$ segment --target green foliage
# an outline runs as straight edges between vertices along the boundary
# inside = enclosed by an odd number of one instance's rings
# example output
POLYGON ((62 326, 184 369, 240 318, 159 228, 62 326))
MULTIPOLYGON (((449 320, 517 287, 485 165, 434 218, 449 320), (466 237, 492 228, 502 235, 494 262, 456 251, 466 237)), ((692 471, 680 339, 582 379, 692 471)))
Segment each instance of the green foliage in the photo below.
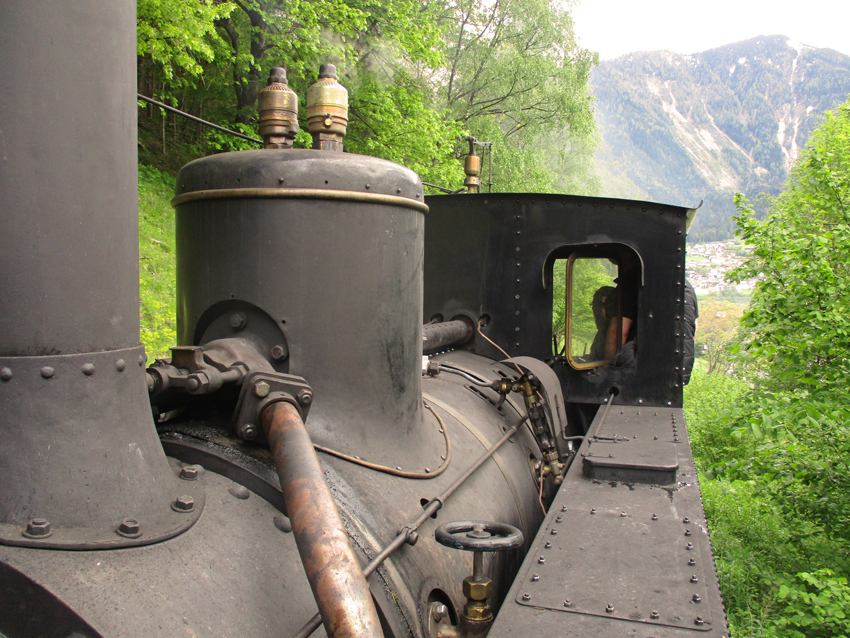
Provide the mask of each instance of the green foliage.
POLYGON ((365 77, 350 99, 350 120, 346 143, 347 151, 384 158, 406 166, 417 172, 423 181, 457 189, 463 185, 463 171, 455 156, 455 141, 464 133, 461 124, 428 107, 423 89, 410 77, 399 71, 395 82, 382 84, 371 77, 365 77))
POLYGON ((169 202, 175 191, 174 179, 151 167, 139 166, 139 230, 141 342, 145 344, 149 362, 158 357, 170 356, 170 348, 176 344, 176 308, 174 212, 169 202))
POLYGON ((148 57, 159 66, 164 80, 172 85, 188 84, 203 73, 203 63, 214 61, 216 56, 217 40, 215 26, 216 21, 228 17, 237 5, 230 2, 214 2, 210 0, 198 0, 192 3, 181 0, 137 0, 137 48, 139 57, 148 57))
POLYGON ((832 570, 823 569, 813 573, 798 573, 794 581, 780 586, 777 596, 777 602, 784 605, 783 616, 774 622, 774 626, 782 635, 791 638, 847 638, 850 634, 850 588, 846 577, 837 577, 832 570))
POLYGON ((497 0, 490 2, 464 0, 448 7, 442 17, 446 44, 446 69, 436 69, 432 81, 439 86, 439 102, 478 139, 494 143, 494 181, 501 192, 551 192, 557 188, 590 194, 597 188, 590 161, 595 141, 595 124, 591 109, 592 99, 587 87, 592 66, 598 62, 598 55, 577 45, 570 11, 571 3, 557 3, 550 0, 497 0))
POLYGON ((850 102, 827 116, 822 127, 815 132, 795 167, 788 187, 774 203, 773 212, 763 221, 759 222, 743 196, 737 196, 739 235, 754 249, 745 265, 729 274, 732 281, 761 276, 755 290, 751 306, 744 318, 744 325, 751 329, 751 338, 745 346, 752 356, 769 362, 772 379, 787 387, 794 387, 801 381, 808 386, 837 382, 845 377, 850 370, 846 356, 850 342, 850 225, 850 107, 850 102))
POLYGON ((744 334, 735 364, 737 374, 747 374, 747 383, 722 375, 696 376, 686 391, 689 428, 698 465, 724 597, 734 635, 777 637, 849 636, 850 590, 847 585, 850 562, 850 398, 847 388, 847 349, 850 344, 850 310, 845 280, 850 250, 850 102, 826 117, 801 155, 784 192, 772 202, 772 212, 760 222, 743 197, 738 197, 740 235, 752 249, 746 264, 732 274, 733 279, 760 278, 743 321, 744 334), (723 385, 736 385, 728 400, 723 385))

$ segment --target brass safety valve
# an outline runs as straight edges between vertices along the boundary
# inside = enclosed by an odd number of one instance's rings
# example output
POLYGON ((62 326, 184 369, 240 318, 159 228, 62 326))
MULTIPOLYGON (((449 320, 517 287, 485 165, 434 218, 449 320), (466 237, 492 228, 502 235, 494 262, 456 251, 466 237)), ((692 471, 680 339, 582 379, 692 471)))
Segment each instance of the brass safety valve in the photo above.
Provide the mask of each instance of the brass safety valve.
POLYGON ((343 152, 343 139, 347 131, 348 115, 348 92, 337 80, 336 66, 332 64, 324 64, 320 67, 319 78, 307 91, 307 116, 308 128, 313 138, 313 149, 343 152))
POLYGON ((291 148, 299 129, 297 117, 298 113, 298 99, 296 94, 288 87, 287 82, 286 70, 281 67, 275 67, 270 70, 268 84, 260 90, 258 97, 259 121, 259 130, 266 149, 272 149, 291 148))

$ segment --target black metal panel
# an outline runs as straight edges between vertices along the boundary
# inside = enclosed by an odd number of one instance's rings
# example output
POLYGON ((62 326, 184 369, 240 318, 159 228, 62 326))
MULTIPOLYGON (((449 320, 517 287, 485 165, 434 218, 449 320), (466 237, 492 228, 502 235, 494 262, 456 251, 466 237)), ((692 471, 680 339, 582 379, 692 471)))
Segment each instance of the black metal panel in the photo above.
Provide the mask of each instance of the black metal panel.
POLYGON ((101 638, 101 636, 76 614, 46 589, 37 584, 18 571, 0 561, 0 621, 0 635, 9 638, 101 638))
MULTIPOLYGON (((665 424, 657 409, 652 409, 653 419, 649 420, 640 414, 642 410, 624 412, 617 417, 609 416, 594 436, 588 437, 588 443, 583 453, 583 472, 586 477, 602 481, 664 485, 676 484, 679 466, 678 456, 679 428, 684 431, 684 424, 676 422, 675 416, 670 416, 665 424), (624 436, 620 431, 628 431, 631 436, 624 436)), ((662 414, 672 413, 669 409, 663 409, 662 414)), ((643 413, 647 414, 648 410, 644 408, 643 413)))
MULTIPOLYGON (((630 368, 607 367, 578 372, 562 362, 555 363, 568 402, 601 403, 613 385, 621 391, 618 400, 624 403, 681 406, 681 354, 686 208, 644 202, 559 195, 487 194, 427 197, 425 283, 424 319, 440 313, 446 320, 463 313, 475 318, 488 314, 487 335, 513 356, 523 355, 552 360, 552 286, 544 286, 544 273, 555 256, 567 258, 569 247, 590 247, 619 243, 636 251, 643 261, 644 284, 640 292, 637 326, 638 366, 630 368)), ((487 356, 503 358, 491 345, 479 340, 476 351, 487 356)))
MULTIPOLYGON (((278 638, 288 629, 293 633, 314 613, 313 597, 301 564, 293 535, 279 528, 279 510, 241 486, 209 471, 200 476, 208 498, 203 516, 189 532, 162 543, 120 551, 65 552, 0 546, 0 561, 19 571, 53 594, 102 635, 146 638, 172 636, 239 636, 247 638, 278 638)), ((11 601, 0 597, 0 618, 17 612, 8 606, 11 601)), ((25 620, 24 626, 35 627, 38 619, 25 620)), ((43 635, 31 630, 27 638, 43 635)))
POLYGON ((136 146, 135 1, 81 0, 61 9, 52 1, 3 2, 0 25, 0 261, 0 356, 35 356, 129 348, 139 344, 138 287, 138 239, 136 146))
POLYGON ((601 428, 602 410, 596 418, 580 454, 602 444, 623 447, 646 436, 676 447, 680 467, 678 483, 669 486, 600 481, 586 478, 579 463, 572 466, 526 559, 491 632, 490 638, 549 634, 563 636, 631 636, 663 638, 728 635, 709 537, 681 410, 675 409, 624 407, 613 405, 601 428), (679 422, 677 440, 673 442, 671 420, 679 422))

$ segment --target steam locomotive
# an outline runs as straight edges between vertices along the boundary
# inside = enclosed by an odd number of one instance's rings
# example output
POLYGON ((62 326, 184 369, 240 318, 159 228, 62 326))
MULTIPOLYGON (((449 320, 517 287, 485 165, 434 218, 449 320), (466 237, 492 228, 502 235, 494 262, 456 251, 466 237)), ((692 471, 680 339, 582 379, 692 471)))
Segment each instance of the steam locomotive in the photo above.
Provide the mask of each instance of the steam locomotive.
MULTIPOLYGON (((274 69, 259 102, 264 149, 203 157, 180 170, 176 192, 178 345, 151 366, 139 341, 136 162, 134 2, 83 0, 60 7, 37 0, 4 4, 0 33, 0 184, 3 230, 0 241, 0 636, 16 637, 177 636, 493 636, 716 637, 728 632, 681 407, 685 232, 694 210, 652 203, 561 195, 489 193, 426 197, 414 172, 384 160, 344 153, 345 91, 328 64, 307 95, 307 123, 315 144, 309 151, 289 148, 298 127, 297 102, 282 69, 274 69), (601 320, 591 297, 599 289, 619 296, 627 263, 638 291, 631 362, 619 366, 587 345, 609 325, 624 326, 622 309, 601 320), (552 329, 553 306, 565 308, 564 328, 552 329), (563 281, 563 300, 552 292, 563 281)), ((468 190, 477 191, 479 163, 467 158, 468 190)))

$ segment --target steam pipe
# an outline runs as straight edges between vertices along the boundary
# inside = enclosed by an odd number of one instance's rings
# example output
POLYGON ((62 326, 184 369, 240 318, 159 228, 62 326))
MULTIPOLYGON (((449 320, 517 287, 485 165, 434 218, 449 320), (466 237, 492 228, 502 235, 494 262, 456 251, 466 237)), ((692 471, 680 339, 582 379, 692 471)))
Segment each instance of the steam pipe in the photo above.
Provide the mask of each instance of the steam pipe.
POLYGON ((309 435, 299 414, 294 406, 285 402, 278 402, 267 407, 263 412, 260 420, 273 455, 286 505, 299 553, 329 638, 382 638, 380 623, 370 592, 316 455, 309 435))
POLYGON ((423 325, 423 353, 433 352, 449 346, 466 342, 471 338, 474 332, 474 328, 468 320, 455 320, 451 321, 423 325))

